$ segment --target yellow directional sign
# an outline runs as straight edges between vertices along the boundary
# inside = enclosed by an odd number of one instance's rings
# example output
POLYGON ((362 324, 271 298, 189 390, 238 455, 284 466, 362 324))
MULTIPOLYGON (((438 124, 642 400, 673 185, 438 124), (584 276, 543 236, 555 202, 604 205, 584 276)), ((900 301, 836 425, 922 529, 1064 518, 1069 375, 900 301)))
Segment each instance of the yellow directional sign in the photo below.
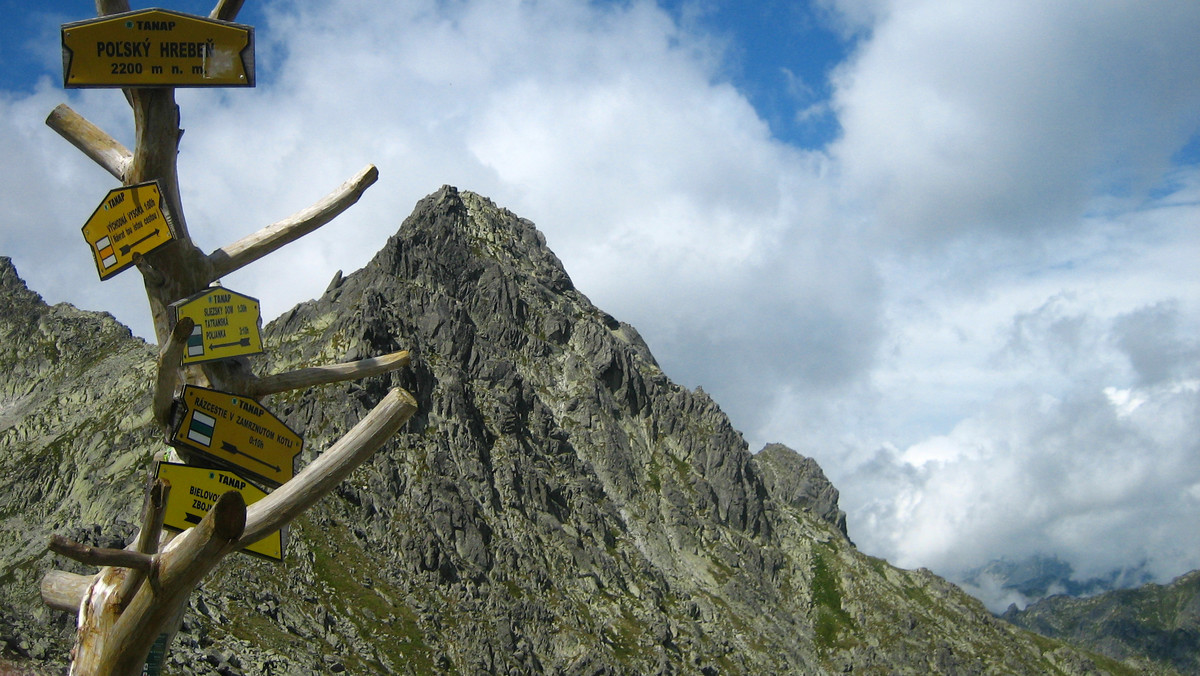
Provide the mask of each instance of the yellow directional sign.
POLYGON ((174 238, 173 228, 169 214, 162 203, 161 189, 156 181, 111 190, 81 229, 90 247, 101 280, 105 280, 131 266, 135 254, 146 254, 174 238))
POLYGON ((182 401, 185 412, 174 431, 171 442, 202 454, 215 462, 241 470, 273 486, 277 486, 291 479, 294 473, 294 459, 302 450, 303 439, 280 420, 251 398, 185 384, 182 401))
POLYGON ((196 326, 188 340, 182 363, 186 364, 203 362, 263 352, 260 327, 261 321, 259 300, 222 287, 211 287, 203 292, 170 305, 171 322, 173 326, 181 317, 191 317, 196 326))
MULTIPOLYGON (((225 471, 166 462, 157 464, 157 478, 169 481, 171 485, 163 521, 163 526, 182 531, 197 525, 211 508, 221 494, 234 489, 241 493, 247 506, 266 496, 265 492, 234 473, 225 471)), ((245 547, 244 551, 255 553, 279 561, 283 559, 284 539, 281 531, 277 531, 245 547)))
POLYGON ((164 86, 162 87, 255 86, 253 27, 160 9, 146 9, 61 25, 63 57, 64 88, 164 86))

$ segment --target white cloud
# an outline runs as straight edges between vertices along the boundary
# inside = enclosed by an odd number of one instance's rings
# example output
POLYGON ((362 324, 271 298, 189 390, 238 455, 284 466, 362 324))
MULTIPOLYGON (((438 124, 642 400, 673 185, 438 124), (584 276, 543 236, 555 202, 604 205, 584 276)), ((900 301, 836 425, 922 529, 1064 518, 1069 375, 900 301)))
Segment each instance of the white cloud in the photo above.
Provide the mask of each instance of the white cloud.
MULTIPOLYGON (((993 398, 968 406, 946 434, 922 437, 902 449, 883 450, 870 458, 861 453, 830 463, 850 518, 851 531, 861 546, 884 554, 902 566, 924 565, 953 575, 997 558, 1053 553, 1072 563, 1080 579, 1140 565, 1161 580, 1200 566, 1194 522, 1200 517, 1200 504, 1187 496, 1200 475, 1196 459, 1200 446, 1200 389, 1195 378, 1195 316, 1185 319, 1177 303, 1157 303, 1128 311, 1115 310, 1104 297, 1089 297, 1086 304, 1058 295, 1030 311, 1010 314, 1006 329, 1000 313, 990 343, 999 359, 973 353, 958 356, 984 373, 980 383, 992 383, 993 398), (1176 349, 1156 352, 1156 370, 1179 376, 1146 381, 1124 343, 1129 322, 1150 315, 1157 340, 1176 349)), ((938 396, 917 390, 918 408, 938 405, 938 396)), ((884 408, 902 395, 886 392, 884 408)), ((919 369, 921 363, 902 359, 908 369, 919 369)), ((967 391, 986 390, 978 382, 967 391)))
MULTIPOLYGON (((1200 104, 1200 91, 1193 85, 1200 73, 1200 46, 1197 42, 1200 6, 1176 2, 1148 11, 1142 3, 1108 3, 1087 7, 1030 1, 957 4, 925 0, 897 1, 871 13, 877 19, 855 57, 838 71, 834 106, 845 133, 832 152, 843 163, 848 189, 878 209, 882 236, 928 244, 983 228, 1030 235, 1073 226, 1089 199, 1098 191, 1131 194, 1135 199, 1159 181, 1172 156, 1196 132, 1195 113, 1200 104)), ((859 16, 861 2, 836 4, 851 16, 859 16)))
POLYGON ((840 197, 868 222, 883 279, 885 335, 870 377, 873 398, 856 391, 815 406, 794 397, 791 410, 809 408, 806 430, 776 420, 760 429, 817 456, 840 489, 856 542, 903 565, 926 565, 950 574, 1005 555, 1056 554, 1071 562, 1080 576, 1145 565, 1161 580, 1199 566, 1191 523, 1200 515, 1189 491, 1197 478, 1194 379, 1200 309, 1193 261, 1200 251, 1195 167, 1170 168, 1171 159, 1198 130, 1200 88, 1195 86, 1197 37, 1196 7, 1180 5, 1144 13, 1144 5, 1113 3, 1081 12, 1042 3, 988 3, 971 8, 918 2, 833 3, 848 34, 858 35, 858 52, 838 69, 833 105, 845 135, 830 149, 840 197), (821 425, 833 413, 847 425, 821 425))

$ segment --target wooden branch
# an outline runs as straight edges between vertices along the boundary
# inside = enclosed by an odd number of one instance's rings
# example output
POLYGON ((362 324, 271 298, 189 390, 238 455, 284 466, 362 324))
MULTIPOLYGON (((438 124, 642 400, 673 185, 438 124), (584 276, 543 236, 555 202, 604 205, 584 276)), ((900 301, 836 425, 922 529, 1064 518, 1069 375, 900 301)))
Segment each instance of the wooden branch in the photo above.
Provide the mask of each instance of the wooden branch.
POLYGON ((344 183, 320 201, 310 207, 227 246, 216 250, 208 256, 213 281, 241 268, 298 239, 324 225, 356 203, 366 189, 378 179, 378 171, 374 165, 369 165, 353 177, 344 183))
POLYGON ((194 319, 185 316, 179 319, 172 331, 168 340, 159 353, 156 386, 153 402, 153 414, 156 421, 164 428, 168 428, 176 390, 183 382, 182 360, 187 341, 195 326, 194 319))
POLYGON ((80 621, 80 635, 100 631, 104 637, 101 641, 79 641, 71 673, 133 675, 140 674, 150 648, 160 632, 172 622, 194 588, 224 556, 232 551, 244 532, 246 513, 244 498, 236 491, 229 491, 220 496, 208 514, 195 526, 174 539, 158 556, 157 585, 142 585, 121 614, 101 612, 80 621), (85 621, 101 625, 108 623, 107 627, 85 626, 85 621))
POLYGON ((134 154, 105 132, 78 114, 65 104, 60 104, 47 117, 46 124, 119 180, 124 182, 134 154))
POLYGON ((143 277, 145 285, 149 287, 155 287, 162 286, 166 281, 166 276, 164 275, 150 264, 141 253, 135 252, 131 257, 133 262, 141 273, 143 277))
POLYGON ((92 547, 78 543, 56 534, 52 536, 48 546, 50 550, 84 564, 102 567, 117 567, 138 569, 148 573, 152 565, 152 557, 142 553, 125 550, 92 547))
MULTIPOLYGON (((41 594, 43 601, 48 607, 77 614, 80 604, 95 576, 84 576, 52 569, 44 575, 41 584, 41 594)), ((148 492, 142 527, 134 546, 134 551, 147 555, 156 553, 162 528, 163 515, 171 486, 166 480, 158 480, 151 485, 148 492)), ((121 585, 120 597, 129 598, 145 575, 144 571, 136 568, 129 571, 121 585)))
POLYGON ((250 506, 246 519, 246 527, 238 546, 242 547, 251 544, 286 525, 330 491, 388 440, 417 411, 417 405, 411 394, 400 388, 393 388, 358 424, 290 481, 250 506))
POLYGON ((208 18, 224 21, 234 21, 237 15, 244 4, 244 0, 219 0, 217 4, 210 14, 208 18))
POLYGON ((165 512, 171 488, 170 482, 164 479, 159 479, 154 481, 149 490, 143 516, 142 528, 135 542, 135 551, 150 555, 157 553, 162 530, 165 512))
POLYGON ((51 608, 77 614, 84 596, 94 580, 94 576, 80 575, 59 570, 50 570, 43 577, 40 584, 40 592, 44 603, 51 608))
POLYGON ((390 354, 347 363, 306 368, 264 377, 250 383, 248 396, 259 397, 286 391, 363 378, 386 373, 404 367, 410 363, 410 353, 406 351, 400 351, 390 354))
MULTIPOLYGON (((152 555, 158 552, 159 540, 162 532, 164 515, 171 486, 169 481, 156 479, 148 487, 143 511, 142 526, 133 545, 133 550, 148 555, 152 555)), ((115 603, 119 607, 123 607, 133 595, 146 577, 145 572, 137 569, 132 569, 127 574, 118 589, 115 603)))

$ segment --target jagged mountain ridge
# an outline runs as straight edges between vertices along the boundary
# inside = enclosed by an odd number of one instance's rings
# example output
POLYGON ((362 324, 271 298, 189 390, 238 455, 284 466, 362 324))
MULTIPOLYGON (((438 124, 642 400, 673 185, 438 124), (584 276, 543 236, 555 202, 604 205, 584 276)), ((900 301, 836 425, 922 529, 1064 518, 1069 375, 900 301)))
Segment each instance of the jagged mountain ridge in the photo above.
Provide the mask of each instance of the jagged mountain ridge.
MULTIPOLYGON (((902 571, 858 552, 847 538, 835 493, 816 465, 781 447, 753 456, 717 405, 702 392, 683 389, 664 376, 635 330, 594 307, 575 287, 535 227, 479 196, 447 187, 425 199, 374 259, 358 273, 336 277, 322 298, 299 306, 266 327, 260 370, 271 371, 411 349, 412 367, 385 377, 267 398, 264 403, 306 437, 303 465, 363 415, 394 384, 416 394, 421 412, 332 496, 294 523, 284 564, 238 556, 226 561, 196 594, 167 666, 174 673, 288 673, 322 671, 361 673, 825 673, 846 670, 895 673, 1121 673, 1127 668, 1000 623, 972 598, 927 571, 902 571)), ((63 659, 70 624, 30 605, 37 592, 9 589, 12 570, 37 571, 63 564, 27 543, 18 562, 4 562, 5 594, 19 601, 13 632, 17 651, 52 662, 63 659)), ((73 459, 79 476, 92 477, 115 460, 86 449, 73 459)), ((126 467, 143 467, 157 444, 151 441, 118 454, 126 467)), ((140 481, 104 487, 114 495, 137 497, 140 481)), ((96 528, 129 536, 97 515, 96 528)), ((63 525, 48 521, 30 543, 63 525)), ((133 520, 133 504, 110 522, 133 520)))

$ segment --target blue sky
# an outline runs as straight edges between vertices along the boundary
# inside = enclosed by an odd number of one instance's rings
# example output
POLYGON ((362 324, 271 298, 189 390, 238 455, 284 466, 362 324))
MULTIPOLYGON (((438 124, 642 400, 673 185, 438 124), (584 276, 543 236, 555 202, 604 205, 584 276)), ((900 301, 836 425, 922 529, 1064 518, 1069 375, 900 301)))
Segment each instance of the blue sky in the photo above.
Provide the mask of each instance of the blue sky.
POLYGON ((751 3, 702 3, 674 0, 660 5, 683 25, 692 25, 727 43, 728 63, 726 74, 770 125, 772 132, 777 138, 800 147, 820 148, 832 141, 837 132, 836 120, 819 106, 830 96, 829 72, 846 58, 853 38, 839 35, 824 17, 828 12, 809 3, 773 0, 751 3))
MULTIPOLYGON (((252 90, 181 90, 180 174, 187 220, 198 247, 213 250, 313 203, 370 162, 381 179, 348 214, 277 255, 223 281, 260 301, 268 318, 322 292, 333 273, 363 266, 420 198, 446 183, 483 194, 538 225, 576 283, 599 306, 639 329, 672 379, 711 393, 754 449, 779 441, 817 459, 839 489, 859 548, 905 567, 925 566, 950 577, 999 557, 1057 556, 1084 578, 1132 569, 1163 582, 1200 564, 1200 274, 1200 4, 1192 2, 1047 3, 1040 0, 814 0, 808 3, 695 1, 342 0, 249 0, 239 20, 256 26, 258 87, 252 90)), ((61 89, 57 24, 87 18, 91 3, 42 3, 34 11, 4 0, 8 19, 0 31, 0 199, 6 204, 0 249, 45 299, 113 313, 141 336, 150 333, 140 283, 128 273, 100 284, 83 245, 65 248, 114 181, 42 124, 61 101, 122 140, 132 136, 128 108, 118 91, 61 89)), ((991 588, 973 590, 995 608, 1021 600, 991 588)), ((203 3, 168 3, 167 9, 207 13, 203 3)))

